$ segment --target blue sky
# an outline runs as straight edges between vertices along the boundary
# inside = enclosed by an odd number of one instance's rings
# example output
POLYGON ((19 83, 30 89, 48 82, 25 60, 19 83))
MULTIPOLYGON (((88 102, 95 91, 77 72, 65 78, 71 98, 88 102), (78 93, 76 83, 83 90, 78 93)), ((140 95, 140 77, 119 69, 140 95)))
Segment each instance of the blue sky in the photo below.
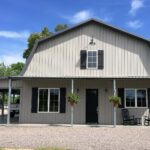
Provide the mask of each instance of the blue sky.
POLYGON ((22 54, 24 50, 27 46, 27 39, 30 33, 35 32, 39 32, 43 27, 48 26, 52 32, 54 28, 58 23, 67 24, 72 26, 80 22, 90 18, 96 18, 113 25, 142 36, 149 39, 150 37, 150 21, 149 17, 150 11, 150 0, 123 0, 125 1, 117 0, 1 0, 0 9, 0 62, 4 62, 8 65, 19 61, 23 61, 22 54))

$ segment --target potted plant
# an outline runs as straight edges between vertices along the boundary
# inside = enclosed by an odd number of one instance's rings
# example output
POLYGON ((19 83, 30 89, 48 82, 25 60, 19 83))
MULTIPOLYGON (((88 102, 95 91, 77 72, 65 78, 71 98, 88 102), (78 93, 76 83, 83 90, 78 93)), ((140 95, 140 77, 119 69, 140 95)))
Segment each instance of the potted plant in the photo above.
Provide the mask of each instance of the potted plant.
POLYGON ((72 107, 73 106, 75 105, 73 104, 77 104, 79 102, 79 98, 78 94, 74 93, 70 93, 68 96, 68 101, 72 107))
POLYGON ((71 110, 71 124, 73 127, 73 120, 74 116, 73 118, 74 108, 74 104, 77 104, 79 102, 79 98, 78 94, 74 93, 70 93, 67 97, 68 99, 69 104, 70 102, 71 110))
POLYGON ((118 107, 118 105, 121 105, 121 98, 117 96, 110 96, 109 99, 110 102, 112 102, 114 107, 118 107))

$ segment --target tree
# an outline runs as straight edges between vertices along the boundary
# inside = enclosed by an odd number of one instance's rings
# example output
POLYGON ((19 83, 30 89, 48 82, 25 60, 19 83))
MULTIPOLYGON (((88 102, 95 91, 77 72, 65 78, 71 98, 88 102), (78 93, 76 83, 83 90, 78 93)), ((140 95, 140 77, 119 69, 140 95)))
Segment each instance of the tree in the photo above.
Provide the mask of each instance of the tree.
MULTIPOLYGON (((44 27, 41 32, 37 33, 33 33, 29 36, 28 41, 27 49, 25 50, 23 54, 23 58, 27 59, 29 56, 33 48, 36 41, 40 39, 48 37, 53 35, 53 33, 49 31, 50 30, 46 27, 44 27)), ((65 25, 59 24, 55 27, 55 32, 61 31, 68 28, 68 25, 64 24, 65 25)))
POLYGON ((24 66, 24 63, 20 62, 19 62, 15 64, 11 64, 10 66, 7 66, 3 63, 0 64, 0 77, 9 76, 15 76, 19 75, 22 70, 24 66))
POLYGON ((64 30, 68 28, 68 25, 67 24, 61 25, 63 24, 58 24, 55 28, 55 32, 58 32, 64 30))
POLYGON ((50 30, 46 27, 44 27, 41 33, 41 38, 43 38, 53 35, 53 33, 49 31, 50 30))
POLYGON ((28 45, 27 46, 28 48, 24 51, 23 56, 23 58, 27 59, 29 56, 33 48, 36 41, 38 40, 52 35, 53 33, 49 31, 50 30, 46 27, 44 27, 42 31, 39 33, 33 33, 29 36, 28 41, 28 45))
POLYGON ((24 66, 24 64, 25 63, 19 62, 15 64, 11 64, 10 69, 10 75, 12 76, 16 76, 20 74, 24 66))
POLYGON ((6 74, 7 67, 6 67, 4 63, 0 63, 0 77, 4 77, 6 74))

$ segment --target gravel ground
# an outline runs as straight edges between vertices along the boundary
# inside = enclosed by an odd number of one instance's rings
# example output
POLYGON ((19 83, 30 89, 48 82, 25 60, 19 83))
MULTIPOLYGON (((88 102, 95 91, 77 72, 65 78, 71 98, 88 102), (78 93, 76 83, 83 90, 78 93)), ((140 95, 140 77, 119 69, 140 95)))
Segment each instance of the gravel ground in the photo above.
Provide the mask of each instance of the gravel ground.
POLYGON ((131 150, 129 149, 136 150, 150 150, 150 127, 138 126, 119 126, 116 128, 112 128, 111 126, 101 127, 73 126, 75 127, 53 126, 0 126, 0 147, 11 148, 27 148, 50 147, 55 147, 72 149, 81 150, 131 150))

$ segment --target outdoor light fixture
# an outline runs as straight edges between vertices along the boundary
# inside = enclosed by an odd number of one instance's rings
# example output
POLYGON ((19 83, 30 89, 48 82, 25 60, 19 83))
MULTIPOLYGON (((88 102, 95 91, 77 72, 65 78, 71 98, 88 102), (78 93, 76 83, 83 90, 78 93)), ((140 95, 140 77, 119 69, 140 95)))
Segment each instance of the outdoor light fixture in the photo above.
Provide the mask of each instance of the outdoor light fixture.
POLYGON ((89 43, 91 45, 95 45, 96 43, 95 44, 94 40, 92 35, 91 40, 89 43))
POLYGON ((108 90, 109 89, 105 88, 105 92, 108 92, 108 90))

